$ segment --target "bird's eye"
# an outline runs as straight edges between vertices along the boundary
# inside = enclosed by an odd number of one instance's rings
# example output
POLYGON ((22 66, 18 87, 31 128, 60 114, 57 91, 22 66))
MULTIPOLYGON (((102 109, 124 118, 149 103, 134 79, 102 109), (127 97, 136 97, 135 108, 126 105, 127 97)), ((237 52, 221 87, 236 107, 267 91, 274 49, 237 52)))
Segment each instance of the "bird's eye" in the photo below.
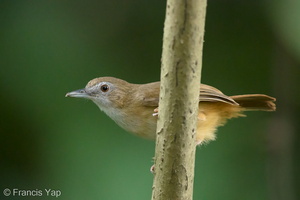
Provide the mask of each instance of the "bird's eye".
POLYGON ((101 89, 102 92, 107 92, 109 90, 109 86, 105 84, 103 85, 102 85, 100 89, 101 89))

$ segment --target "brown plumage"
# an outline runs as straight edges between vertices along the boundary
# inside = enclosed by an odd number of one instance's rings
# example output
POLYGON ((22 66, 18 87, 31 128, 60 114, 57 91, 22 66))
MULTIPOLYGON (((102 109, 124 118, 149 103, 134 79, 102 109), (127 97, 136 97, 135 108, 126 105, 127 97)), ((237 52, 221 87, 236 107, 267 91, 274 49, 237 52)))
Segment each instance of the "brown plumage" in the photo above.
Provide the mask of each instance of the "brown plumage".
MULTIPOLYGON (((157 109, 159 101, 159 94, 160 82, 144 84, 132 84, 120 79, 109 77, 102 77, 91 80, 84 89, 68 93, 66 96, 87 98, 91 100, 120 126, 126 130, 144 138, 152 139, 156 139, 156 127, 157 117, 152 115, 157 109)), ((264 111, 275 111, 276 107, 274 103, 277 99, 263 94, 255 94, 231 96, 224 95, 221 91, 209 85, 201 84, 200 88, 199 107, 198 116, 197 135, 196 140, 198 144, 215 139, 215 132, 218 127, 225 124, 226 120, 236 117, 244 116, 243 111, 261 110, 264 111)))

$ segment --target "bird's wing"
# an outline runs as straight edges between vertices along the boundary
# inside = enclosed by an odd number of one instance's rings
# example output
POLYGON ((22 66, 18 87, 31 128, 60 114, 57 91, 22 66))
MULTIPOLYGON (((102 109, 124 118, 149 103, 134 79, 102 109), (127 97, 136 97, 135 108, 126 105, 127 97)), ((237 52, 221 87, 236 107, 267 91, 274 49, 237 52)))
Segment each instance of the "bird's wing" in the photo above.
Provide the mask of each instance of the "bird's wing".
POLYGON ((221 102, 233 105, 240 105, 230 97, 226 95, 225 95, 219 90, 211 86, 205 84, 201 84, 200 89, 200 94, 199 101, 208 102, 221 102))
POLYGON ((141 103, 143 106, 152 107, 158 107, 159 99, 160 86, 160 82, 154 82, 152 83, 144 84, 138 85, 140 86, 136 89, 139 90, 135 93, 138 94, 143 94, 136 99, 141 99, 141 103))
MULTIPOLYGON (((240 105, 228 96, 223 94, 221 91, 211 86, 205 84, 201 84, 200 89, 200 93, 199 102, 221 102, 233 105, 240 105)), ((159 82, 154 82, 156 83, 151 83, 150 87, 151 86, 150 88, 148 83, 147 85, 149 86, 144 87, 144 85, 140 85, 140 91, 144 91, 143 92, 138 94, 145 94, 141 97, 142 99, 142 105, 145 106, 154 107, 158 107, 159 99, 159 82)))

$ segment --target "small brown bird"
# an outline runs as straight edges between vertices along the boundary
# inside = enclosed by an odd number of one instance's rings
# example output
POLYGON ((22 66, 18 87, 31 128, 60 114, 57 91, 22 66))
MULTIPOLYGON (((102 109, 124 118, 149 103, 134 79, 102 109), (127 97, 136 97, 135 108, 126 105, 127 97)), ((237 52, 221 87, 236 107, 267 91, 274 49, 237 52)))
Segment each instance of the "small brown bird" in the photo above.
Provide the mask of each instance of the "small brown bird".
MULTIPOLYGON (((160 82, 156 82, 145 84, 132 84, 120 79, 112 77, 100 77, 89 81, 85 88, 67 93, 65 97, 74 97, 90 99, 103 111, 121 127, 128 131, 144 138, 152 139, 156 138, 157 109, 159 101, 160 82)), ((215 139, 215 132, 218 127, 224 125, 227 119, 243 116, 242 112, 259 110, 266 111, 276 111, 275 98, 262 94, 252 94, 232 96, 227 96, 217 89, 209 85, 201 84, 200 89, 198 118, 196 143, 198 144, 215 139)))

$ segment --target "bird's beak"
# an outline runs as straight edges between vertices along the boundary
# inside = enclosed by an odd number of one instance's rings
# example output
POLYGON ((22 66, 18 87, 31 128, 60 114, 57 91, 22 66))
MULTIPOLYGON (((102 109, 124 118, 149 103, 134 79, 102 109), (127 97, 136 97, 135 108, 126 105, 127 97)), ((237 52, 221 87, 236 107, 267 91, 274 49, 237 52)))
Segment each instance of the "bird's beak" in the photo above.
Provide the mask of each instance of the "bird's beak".
POLYGON ((65 97, 69 97, 84 98, 88 98, 91 96, 84 90, 86 89, 78 89, 80 90, 73 91, 66 94, 65 97))

